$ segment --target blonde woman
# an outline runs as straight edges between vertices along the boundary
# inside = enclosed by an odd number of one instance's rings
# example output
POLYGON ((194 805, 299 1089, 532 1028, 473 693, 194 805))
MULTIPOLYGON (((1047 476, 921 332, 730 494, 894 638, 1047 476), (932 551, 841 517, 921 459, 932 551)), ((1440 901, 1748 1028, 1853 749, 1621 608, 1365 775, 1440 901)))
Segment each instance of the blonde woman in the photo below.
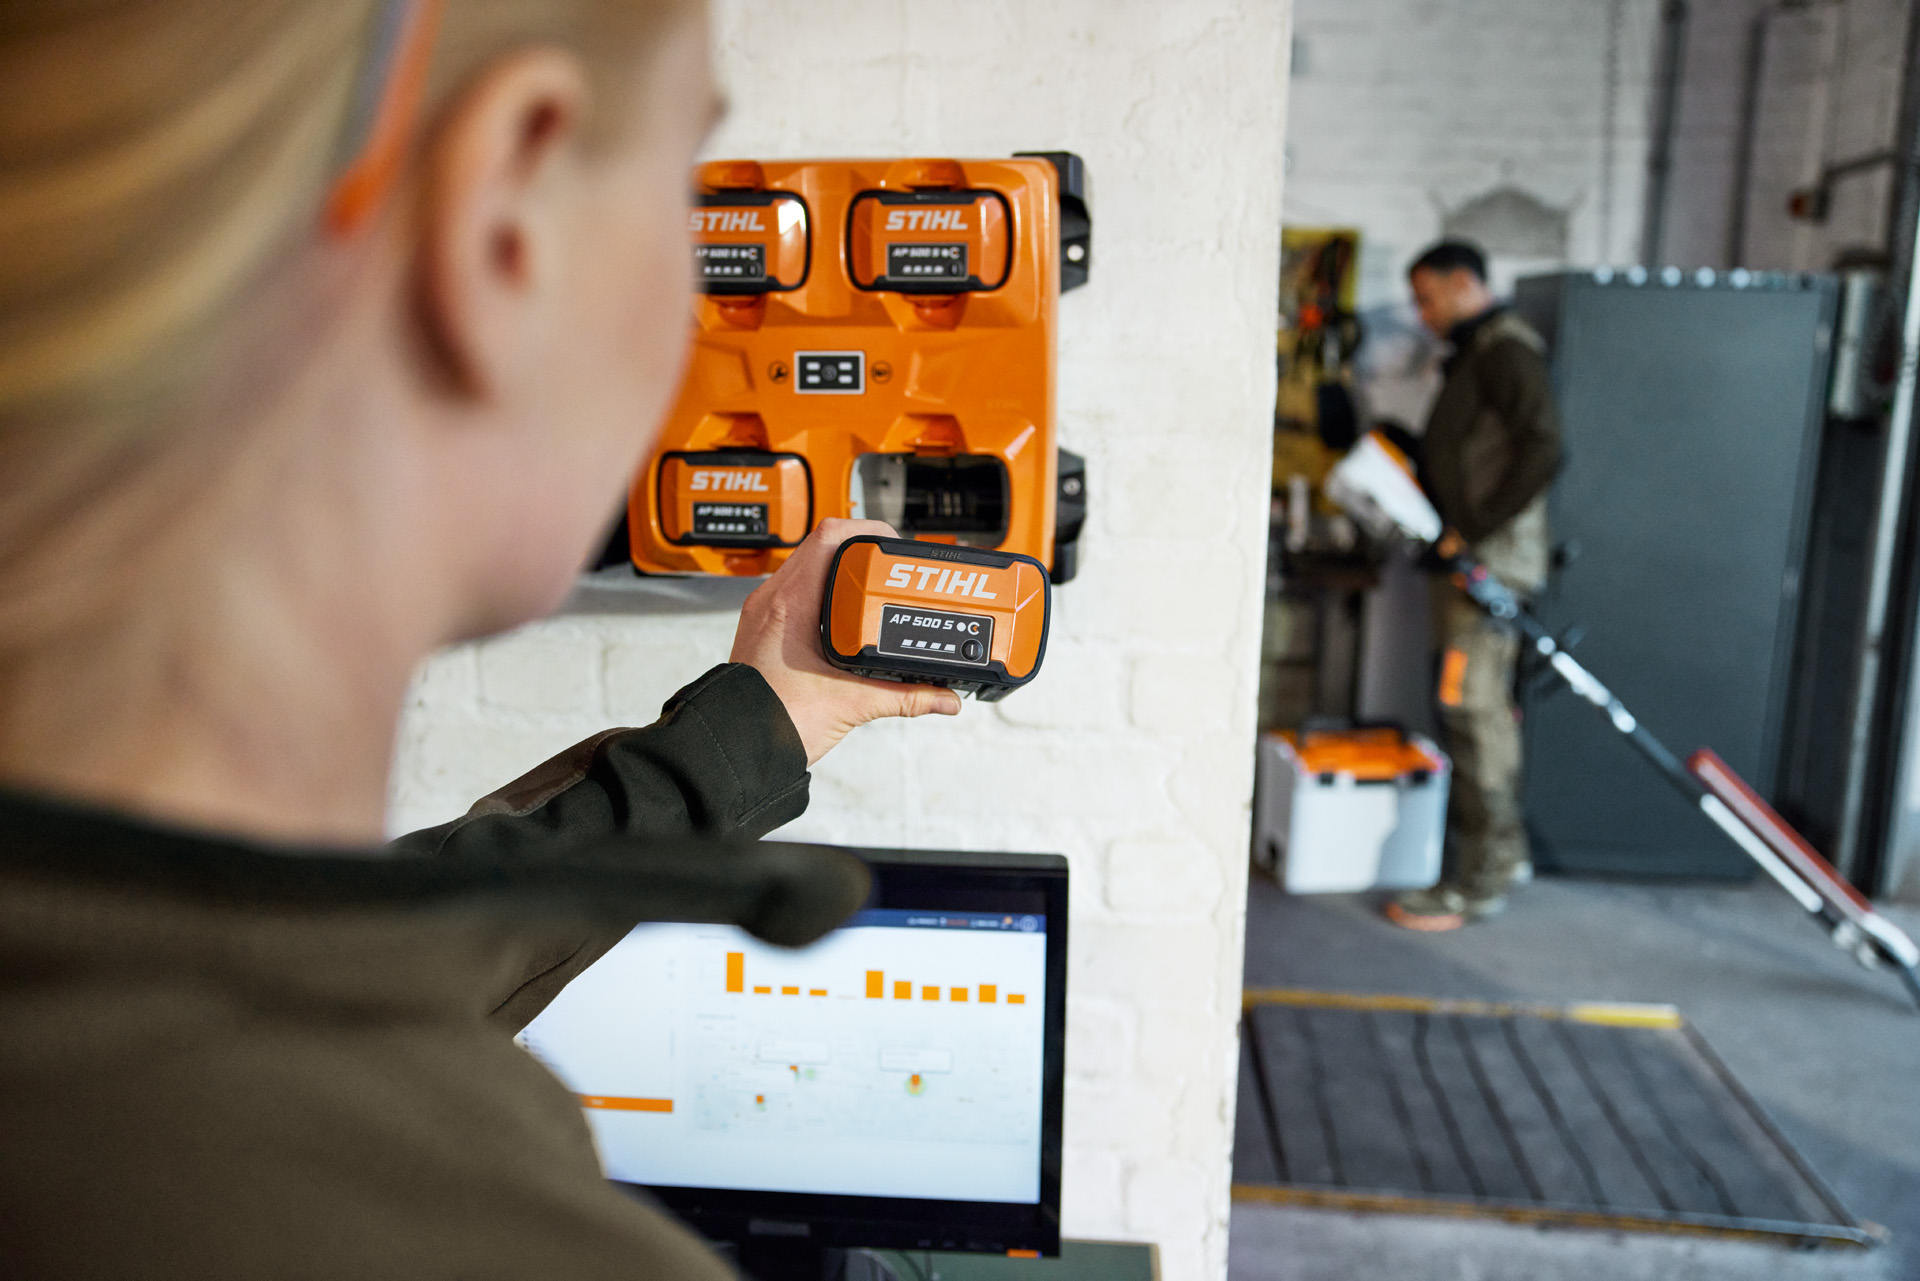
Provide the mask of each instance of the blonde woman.
POLYGON ((382 815, 398 709, 411 673, 438 646, 510 627, 552 609, 598 539, 676 383, 687 333, 687 171, 716 111, 702 6, 688 0, 12 0, 0 10, 0 1029, 0 1273, 9 1277, 691 1277, 727 1275, 697 1240, 603 1184, 575 1100, 510 1041, 513 1031, 638 918, 734 919, 776 941, 800 942, 833 925, 865 892, 860 864, 832 851, 751 842, 805 808, 807 767, 862 721, 959 709, 949 692, 848 680, 824 667, 813 635, 826 554, 858 525, 830 523, 748 602, 732 657, 672 700, 657 725, 602 734, 483 801, 462 821, 382 846, 382 815))

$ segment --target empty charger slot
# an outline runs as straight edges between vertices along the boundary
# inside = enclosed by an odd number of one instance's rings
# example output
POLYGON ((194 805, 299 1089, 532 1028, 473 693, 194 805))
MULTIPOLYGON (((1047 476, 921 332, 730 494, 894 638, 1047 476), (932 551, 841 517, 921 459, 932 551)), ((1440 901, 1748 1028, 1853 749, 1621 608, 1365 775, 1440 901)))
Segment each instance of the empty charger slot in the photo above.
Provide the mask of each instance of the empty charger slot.
POLYGON ((853 517, 887 522, 903 536, 945 535, 966 546, 997 547, 1007 536, 1010 485, 1007 470, 1001 459, 989 455, 927 456, 904 454, 862 454, 855 463, 850 490, 853 517))

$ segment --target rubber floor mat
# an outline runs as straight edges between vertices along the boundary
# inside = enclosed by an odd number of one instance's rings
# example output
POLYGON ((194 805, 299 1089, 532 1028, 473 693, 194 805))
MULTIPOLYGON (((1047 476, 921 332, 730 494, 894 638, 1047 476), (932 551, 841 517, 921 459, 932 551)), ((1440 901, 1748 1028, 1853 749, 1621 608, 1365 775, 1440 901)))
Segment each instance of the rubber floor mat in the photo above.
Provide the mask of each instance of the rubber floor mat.
POLYGON ((1869 1245, 1876 1239, 1849 1214, 1693 1029, 1671 1007, 1635 1005, 1534 1006, 1266 990, 1245 997, 1234 1177, 1236 1198, 1357 1210, 1459 1215, 1604 1228, 1767 1238, 1802 1245, 1869 1245))

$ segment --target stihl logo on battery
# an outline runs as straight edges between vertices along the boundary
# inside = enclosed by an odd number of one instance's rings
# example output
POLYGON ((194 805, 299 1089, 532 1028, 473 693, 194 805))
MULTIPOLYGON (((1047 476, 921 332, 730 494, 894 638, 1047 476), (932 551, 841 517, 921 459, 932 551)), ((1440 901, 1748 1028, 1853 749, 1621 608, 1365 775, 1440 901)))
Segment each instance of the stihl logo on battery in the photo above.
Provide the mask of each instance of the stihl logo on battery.
POLYGON ((920 590, 986 600, 997 599, 997 594, 987 590, 989 578, 986 570, 962 573, 952 567, 941 567, 895 563, 890 568, 886 585, 895 588, 916 588, 920 590), (917 573, 918 582, 912 581, 917 573))
POLYGON ((886 223, 886 231, 912 230, 917 231, 964 231, 968 229, 964 209, 960 208, 944 209, 896 209, 889 212, 886 223))
POLYGON ((694 233, 711 232, 764 232, 766 228, 758 210, 695 210, 692 214, 692 229, 694 233))
POLYGON ((725 492, 747 491, 752 492, 768 492, 769 488, 764 475, 758 470, 739 470, 735 471, 692 471, 689 486, 690 491, 725 492))

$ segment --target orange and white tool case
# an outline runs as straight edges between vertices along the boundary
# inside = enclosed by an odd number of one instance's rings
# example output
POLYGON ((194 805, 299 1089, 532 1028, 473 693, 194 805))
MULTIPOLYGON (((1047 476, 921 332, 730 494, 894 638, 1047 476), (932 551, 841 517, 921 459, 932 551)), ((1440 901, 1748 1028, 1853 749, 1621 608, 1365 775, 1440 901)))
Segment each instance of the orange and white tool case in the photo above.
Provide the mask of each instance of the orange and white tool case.
POLYGON ((1392 729, 1375 728, 1343 731, 1262 734, 1257 746, 1253 860, 1292 893, 1349 893, 1372 889, 1414 889, 1432 887, 1440 877, 1451 764, 1431 740, 1392 729))
POLYGON ((772 572, 798 540, 797 484, 807 488, 806 526, 834 517, 884 517, 860 489, 873 457, 1004 470, 998 508, 1006 528, 981 534, 921 533, 923 541, 988 546, 1052 563, 1056 519, 1055 332, 1060 273, 1058 174, 1047 159, 908 160, 711 163, 700 168, 692 224, 703 293, 694 302, 695 338, 685 379, 654 454, 633 487, 628 511, 632 561, 641 572, 755 575, 772 572), (768 471, 762 479, 779 502, 746 497, 759 489, 698 489, 700 478, 720 467, 749 467, 755 455, 768 471))
POLYGON ((1044 565, 1026 556, 916 541, 859 536, 841 545, 830 568, 821 621, 823 652, 834 665, 866 676, 944 685, 992 702, 1033 679, 1043 662, 1048 632, 1051 585, 1044 565))

